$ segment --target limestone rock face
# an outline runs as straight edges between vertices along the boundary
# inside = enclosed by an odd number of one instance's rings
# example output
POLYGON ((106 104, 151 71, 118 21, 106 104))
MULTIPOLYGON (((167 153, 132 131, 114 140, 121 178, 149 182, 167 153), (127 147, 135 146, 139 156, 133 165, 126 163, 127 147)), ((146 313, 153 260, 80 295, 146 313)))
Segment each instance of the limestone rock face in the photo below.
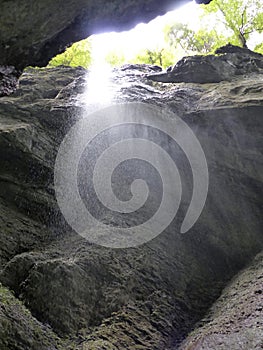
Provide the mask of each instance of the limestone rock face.
MULTIPOLYGON (((177 349, 197 322, 201 320, 231 279, 261 251, 263 246, 262 227, 262 147, 263 77, 261 70, 255 71, 251 68, 254 56, 250 56, 246 74, 236 74, 218 83, 176 83, 167 85, 147 79, 147 75, 157 73, 161 68, 144 65, 127 65, 113 71, 108 81, 98 87, 94 98, 95 85, 92 85, 92 74, 80 68, 60 67, 49 69, 26 69, 20 78, 16 93, 0 98, 0 251, 2 294, 8 294, 8 307, 2 299, 0 316, 2 324, 8 325, 4 330, 2 349, 37 349, 37 334, 44 349, 115 349, 177 349), (125 249, 112 249, 92 244, 73 231, 64 221, 56 202, 54 187, 54 164, 58 149, 65 135, 76 121, 89 117, 89 113, 100 108, 105 87, 111 97, 110 104, 136 101, 170 110, 184 120, 191 128, 203 147, 209 170, 209 189, 206 204, 198 221, 186 234, 180 234, 179 228, 191 198, 192 178, 188 175, 189 165, 179 148, 172 148, 183 176, 185 194, 177 217, 160 236, 138 247, 125 249), (10 313, 16 313, 17 322, 10 322, 10 313), (24 324, 30 321, 31 327, 26 333, 24 324), (25 336, 15 336, 24 332, 25 336)), ((254 325, 262 315, 256 298, 249 307, 250 298, 246 298, 245 286, 257 279, 260 258, 227 287, 205 321, 206 325, 183 343, 183 349, 207 349, 220 341, 216 333, 227 326, 222 320, 227 312, 227 303, 245 310, 241 320, 233 313, 228 320, 235 323, 231 336, 223 336, 224 349, 230 348, 237 337, 242 344, 259 338, 260 328, 253 326, 246 336, 241 330, 248 323, 254 325), (232 333, 240 323, 239 336, 232 333), (204 339, 203 347, 199 347, 200 339, 204 339), (249 316, 247 312, 257 310, 249 316)), ((133 217, 138 221, 149 214, 146 208, 140 217, 133 217)), ((251 289, 255 297, 260 296, 259 287, 251 289)), ((216 58, 220 66, 225 60, 224 55, 216 58)), ((115 182, 122 189, 123 184, 120 177, 115 182)), ((94 234, 100 234, 99 228, 93 227, 94 234)), ((118 224, 118 219, 110 218, 113 224, 118 224)), ((165 147, 165 139, 159 143, 165 147)))
POLYGON ((176 0, 163 0, 165 1, 151 0, 144 1, 138 0, 130 0, 124 1, 116 0, 112 1, 62 0, 34 0, 32 1, 22 0, 1 1, 0 24, 0 65, 12 65, 19 69, 32 65, 45 66, 51 58, 66 48, 66 46, 85 38, 94 33, 109 31, 127 30, 141 22, 146 22, 173 9, 183 2, 176 0))

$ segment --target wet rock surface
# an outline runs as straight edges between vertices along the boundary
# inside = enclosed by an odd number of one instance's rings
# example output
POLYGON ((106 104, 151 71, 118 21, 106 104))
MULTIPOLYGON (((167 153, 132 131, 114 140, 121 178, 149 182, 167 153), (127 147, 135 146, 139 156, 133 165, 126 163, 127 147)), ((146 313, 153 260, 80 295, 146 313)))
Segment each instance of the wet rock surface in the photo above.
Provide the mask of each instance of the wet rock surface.
MULTIPOLYGON (((219 83, 177 83, 169 85, 151 81, 146 76, 159 70, 157 66, 129 65, 113 71, 107 85, 113 94, 111 103, 139 101, 171 110, 184 120, 196 134, 205 152, 209 170, 209 191, 205 207, 199 219, 190 231, 182 235, 179 229, 191 196, 191 185, 187 190, 189 169, 178 152, 178 161, 182 171, 186 193, 176 219, 159 237, 137 248, 114 249, 93 245, 72 231, 63 220, 56 203, 53 181, 54 163, 59 145, 72 124, 102 106, 98 103, 88 104, 89 96, 89 73, 81 68, 60 67, 49 69, 27 69, 20 78, 17 92, 0 100, 0 143, 1 147, 0 199, 1 281, 7 294, 12 290, 15 296, 9 296, 20 305, 15 317, 17 322, 10 322, 10 312, 1 311, 1 322, 8 325, 4 333, 4 344, 7 349, 36 349, 29 341, 38 332, 39 341, 53 348, 74 349, 176 349, 220 295, 227 283, 261 251, 263 246, 262 227, 262 155, 260 151, 262 125, 263 75, 248 69, 246 74, 239 74, 219 83), (27 317, 33 320, 32 330, 23 330, 24 337, 13 339, 25 322, 22 309, 27 311, 27 317)), ((230 302, 234 308, 249 310, 250 299, 245 296, 246 285, 253 284, 261 265, 259 258, 248 268, 232 282, 211 311, 205 325, 214 334, 225 325, 220 321, 226 311, 225 303, 230 302), (232 291, 238 296, 232 299, 232 291)), ((253 327, 253 332, 241 335, 246 316, 240 321, 233 319, 240 335, 222 337, 226 349, 237 338, 245 344, 253 333, 253 339, 260 337, 260 327, 253 327)), ((194 341, 194 349, 199 349, 196 339, 204 339, 204 350, 219 342, 219 336, 206 336, 198 327, 196 335, 184 344, 194 341)), ((261 310, 250 316, 252 324, 262 317, 261 310)), ((258 299, 254 299, 252 307, 258 308, 258 299)), ((3 302, 0 310, 6 310, 3 302)))
POLYGON ((263 256, 261 252, 255 259, 249 267, 239 273, 231 282, 214 305, 206 317, 200 322, 202 325, 194 331, 180 347, 180 350, 193 349, 198 349, 202 350, 209 349, 240 349, 244 350, 253 349, 258 350, 262 349, 263 343, 262 333, 263 321, 262 295, 263 277, 262 273, 263 269, 263 256))
POLYGON ((62 345, 62 344, 58 337, 49 327, 42 324, 34 318, 21 302, 15 298, 13 294, 6 288, 4 288, 0 283, 0 296, 1 300, 0 315, 0 346, 2 350, 9 349, 33 349, 37 350, 41 349, 46 350, 58 350, 62 345))

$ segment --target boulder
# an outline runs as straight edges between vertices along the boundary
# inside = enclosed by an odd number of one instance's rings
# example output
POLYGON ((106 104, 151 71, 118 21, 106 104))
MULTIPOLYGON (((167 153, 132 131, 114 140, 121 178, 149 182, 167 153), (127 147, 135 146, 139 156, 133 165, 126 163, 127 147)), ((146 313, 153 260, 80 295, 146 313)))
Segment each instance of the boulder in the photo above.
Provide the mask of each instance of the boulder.
POLYGON ((252 73, 262 73, 263 67, 263 56, 248 49, 243 49, 239 47, 231 45, 228 45, 215 51, 218 55, 212 55, 202 56, 200 55, 185 57, 178 61, 173 67, 169 67, 166 72, 155 73, 147 76, 150 80, 166 83, 180 83, 180 82, 205 84, 206 83, 218 83, 222 81, 231 81, 235 75, 244 75, 252 73))

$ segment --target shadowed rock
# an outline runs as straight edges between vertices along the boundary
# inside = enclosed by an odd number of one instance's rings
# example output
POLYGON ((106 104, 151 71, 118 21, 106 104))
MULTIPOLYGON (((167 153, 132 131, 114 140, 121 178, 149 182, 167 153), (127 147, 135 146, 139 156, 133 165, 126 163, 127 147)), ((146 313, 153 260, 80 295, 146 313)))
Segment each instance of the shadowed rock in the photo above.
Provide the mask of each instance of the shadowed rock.
POLYGON ((0 97, 3 96, 8 95, 15 91, 17 86, 18 78, 20 74, 13 66, 0 66, 0 97))
POLYGON ((183 342, 179 349, 181 350, 196 349, 201 350, 220 349, 224 350, 233 349, 233 350, 246 349, 261 350, 263 345, 261 331, 263 327, 262 307, 263 281, 262 268, 263 270, 263 254, 261 253, 255 259, 250 266, 239 273, 230 283, 204 319, 200 323, 199 327, 183 342))
POLYGON ((231 45, 233 44, 228 43, 228 44, 219 48, 215 50, 215 54, 216 54, 234 53, 243 55, 246 54, 259 58, 262 58, 262 55, 259 53, 252 51, 251 50, 247 48, 243 48, 239 46, 231 45))
POLYGON ((234 76, 252 73, 262 73, 263 69, 263 56, 247 49, 244 49, 231 45, 219 49, 215 52, 221 55, 219 56, 210 55, 204 56, 199 55, 197 56, 184 57, 173 66, 169 68, 166 72, 152 74, 147 76, 147 78, 157 82, 170 83, 180 83, 180 82, 205 84, 206 83, 217 83, 223 81, 230 81, 234 76))

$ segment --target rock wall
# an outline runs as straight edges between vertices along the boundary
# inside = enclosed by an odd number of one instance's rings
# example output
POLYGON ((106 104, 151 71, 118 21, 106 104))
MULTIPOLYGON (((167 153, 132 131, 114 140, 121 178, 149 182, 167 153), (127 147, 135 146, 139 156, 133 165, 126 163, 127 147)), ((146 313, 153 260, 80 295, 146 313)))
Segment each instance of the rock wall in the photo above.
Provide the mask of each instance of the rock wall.
POLYGON ((262 271, 263 267, 262 260, 262 252, 255 259, 250 266, 242 271, 235 277, 224 291, 218 300, 213 306, 206 317, 201 321, 199 326, 183 343, 180 347, 180 350, 185 350, 196 349, 200 350, 221 349, 231 349, 235 350, 244 349, 251 349, 258 350, 262 349, 263 344, 262 331, 263 324, 262 309, 262 292, 263 280, 262 271))
MULTIPOLYGON (((247 71, 230 76, 228 81, 198 83, 194 82, 166 84, 150 80, 149 76, 159 71, 160 67, 143 65, 124 66, 115 70, 109 82, 114 95, 111 103, 139 101, 172 110, 192 128, 203 147, 208 163, 210 183, 206 205, 198 221, 188 233, 181 235, 178 229, 178 221, 174 221, 159 237, 137 248, 113 249, 93 245, 77 234, 64 222, 56 203, 53 180, 54 163, 58 148, 65 134, 74 123, 81 118, 87 107, 85 102, 89 79, 85 79, 88 72, 80 68, 60 67, 49 69, 26 69, 20 78, 17 92, 0 100, 0 170, 0 214, 1 308, 0 349, 39 349, 39 341, 43 349, 135 349, 176 349, 219 296, 230 279, 262 250, 262 155, 260 151, 263 107, 262 100, 263 81, 262 66, 253 66, 245 52, 243 58, 247 65, 247 71)), ((184 349, 202 349, 196 339, 204 339, 203 330, 197 330, 197 336, 186 341, 184 349)), ((229 288, 241 296, 245 287, 234 282, 229 288)), ((226 336, 220 349, 229 349, 235 338, 226 336)), ((255 327, 240 343, 249 341, 252 333, 259 337, 260 328, 255 327)), ((218 344, 219 338, 212 340, 208 337, 203 348, 208 349, 211 344, 218 344)), ((189 170, 178 152, 177 158, 185 173, 189 170)), ((185 199, 178 218, 180 223, 189 197, 185 199)), ((233 53, 232 61, 242 60, 243 55, 233 53)), ((219 301, 220 314, 224 315, 226 306, 219 301)), ((247 271, 247 281, 253 281, 255 275, 247 271)), ((224 293, 222 298, 232 301, 231 293, 224 293)), ((217 322, 217 316, 213 310, 211 318, 217 322)), ((225 60, 224 52, 217 60, 225 60)), ((201 63, 204 58, 199 55, 197 59, 201 63)), ((189 69, 189 79, 194 71, 189 69)), ((251 316, 257 320, 258 314, 251 316)))

